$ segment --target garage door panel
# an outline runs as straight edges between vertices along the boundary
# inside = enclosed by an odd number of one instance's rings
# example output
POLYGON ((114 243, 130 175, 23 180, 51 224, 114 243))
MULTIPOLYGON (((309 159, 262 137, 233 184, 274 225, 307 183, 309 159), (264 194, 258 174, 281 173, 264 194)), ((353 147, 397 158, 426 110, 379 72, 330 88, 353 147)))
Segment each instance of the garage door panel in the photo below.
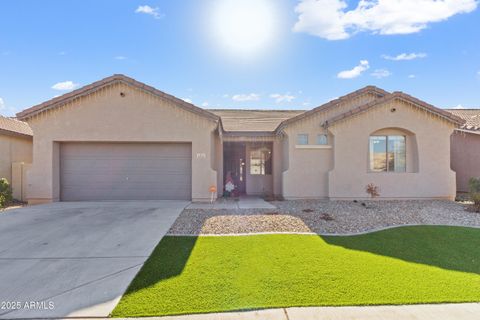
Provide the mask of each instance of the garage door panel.
POLYGON ((191 144, 143 143, 63 143, 61 147, 61 199, 65 201, 86 200, 155 200, 159 199, 186 200, 191 199, 191 144))

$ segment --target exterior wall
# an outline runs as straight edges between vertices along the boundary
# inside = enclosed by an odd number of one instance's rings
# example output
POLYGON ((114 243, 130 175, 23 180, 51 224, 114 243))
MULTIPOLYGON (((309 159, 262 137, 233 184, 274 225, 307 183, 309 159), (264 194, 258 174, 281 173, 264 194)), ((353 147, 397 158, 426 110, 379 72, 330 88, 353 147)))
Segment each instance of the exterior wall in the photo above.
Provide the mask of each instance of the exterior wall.
POLYGON ((33 156, 34 162, 28 176, 29 186, 29 202, 34 203, 50 202, 59 200, 60 187, 59 176, 59 142, 87 141, 94 142, 190 142, 192 146, 192 197, 194 201, 206 201, 210 199, 209 186, 217 184, 217 174, 213 167, 215 162, 212 158, 215 142, 213 133, 217 126, 215 122, 178 107, 173 103, 124 84, 115 84, 88 96, 82 97, 63 107, 33 117, 27 121, 35 133, 33 141, 33 156), (120 97, 120 92, 126 93, 124 97, 120 97))
POLYGON ((27 188, 27 177, 28 171, 31 167, 31 163, 20 162, 12 163, 12 180, 11 178, 12 194, 14 199, 22 201, 28 201, 27 188))
POLYGON ((219 134, 218 133, 214 134, 214 142, 215 140, 214 148, 215 146, 214 155, 215 153, 214 160, 214 165, 215 163, 214 169, 216 170, 217 174, 217 197, 221 197, 223 194, 224 183, 223 182, 223 142, 219 134))
POLYGON ((0 178, 6 178, 10 183, 12 180, 12 163, 19 162, 32 163, 32 139, 30 138, 14 136, 15 135, 6 135, 0 134, 0 178))
POLYGON ((480 134, 463 132, 456 131, 451 137, 451 168, 456 172, 457 182, 457 191, 462 192, 469 192, 468 180, 472 177, 480 177, 480 134))
POLYGON ((382 105, 333 125, 329 129, 335 137, 335 146, 334 151, 335 167, 329 174, 329 196, 333 199, 367 198, 365 188, 367 184, 372 183, 380 187, 380 198, 391 199, 406 198, 410 199, 421 198, 436 198, 453 199, 456 193, 455 180, 455 173, 450 168, 450 136, 455 128, 453 124, 408 104, 401 102, 395 101, 388 104, 382 105), (408 170, 404 173, 370 172, 369 167, 369 136, 379 130, 388 128, 402 129, 415 134, 418 152, 418 170, 408 170), (396 112, 391 112, 391 108, 395 108, 396 112))
POLYGON ((289 125, 284 130, 285 139, 284 146, 287 151, 283 165, 283 172, 282 183, 283 195, 286 199, 317 198, 325 198, 329 196, 328 176, 329 171, 333 169, 334 155, 332 147, 336 138, 321 126, 324 122, 333 117, 356 107, 374 100, 377 96, 370 94, 366 94, 342 103, 328 110, 319 112, 289 125), (328 134, 328 138, 330 147, 319 146, 315 146, 317 134, 328 134), (309 147, 301 146, 297 146, 297 134, 309 134, 309 147))

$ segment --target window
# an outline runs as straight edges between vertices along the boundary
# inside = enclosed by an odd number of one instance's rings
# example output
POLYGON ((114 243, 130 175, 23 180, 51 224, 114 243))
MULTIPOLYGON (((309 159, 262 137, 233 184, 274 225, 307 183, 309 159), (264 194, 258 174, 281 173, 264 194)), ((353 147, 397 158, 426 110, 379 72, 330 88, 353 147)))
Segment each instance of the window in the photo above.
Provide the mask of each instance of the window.
POLYGON ((405 136, 370 136, 370 170, 377 172, 406 172, 406 147, 405 136))
POLYGON ((272 153, 270 148, 265 147, 255 150, 250 150, 250 175, 268 175, 272 174, 272 161, 271 157, 272 153))
POLYGON ((328 138, 326 134, 318 134, 317 137, 317 145, 328 145, 328 138))
POLYGON ((297 144, 300 145, 308 145, 308 134, 298 134, 297 139, 297 144))

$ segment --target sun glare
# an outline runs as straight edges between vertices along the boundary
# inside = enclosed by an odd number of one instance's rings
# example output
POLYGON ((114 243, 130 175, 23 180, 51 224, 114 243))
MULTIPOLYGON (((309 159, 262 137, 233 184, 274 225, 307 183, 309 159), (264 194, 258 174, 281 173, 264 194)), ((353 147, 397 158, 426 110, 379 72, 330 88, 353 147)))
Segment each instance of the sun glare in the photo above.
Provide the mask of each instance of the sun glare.
POLYGON ((209 14, 210 30, 212 38, 218 47, 228 54, 241 59, 250 59, 258 56, 268 48, 275 41, 279 27, 280 21, 278 6, 275 0, 221 0, 214 3, 209 14))

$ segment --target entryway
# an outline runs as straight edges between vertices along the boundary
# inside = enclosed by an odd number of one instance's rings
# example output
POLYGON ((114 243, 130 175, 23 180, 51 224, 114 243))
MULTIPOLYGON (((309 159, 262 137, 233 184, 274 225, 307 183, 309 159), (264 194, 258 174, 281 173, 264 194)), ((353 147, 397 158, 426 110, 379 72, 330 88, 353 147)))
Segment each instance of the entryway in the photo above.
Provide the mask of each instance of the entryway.
POLYGON ((247 195, 252 195, 265 196, 273 194, 273 143, 268 141, 242 142, 236 142, 229 141, 223 143, 223 190, 225 190, 223 196, 230 197, 237 197, 247 195))

